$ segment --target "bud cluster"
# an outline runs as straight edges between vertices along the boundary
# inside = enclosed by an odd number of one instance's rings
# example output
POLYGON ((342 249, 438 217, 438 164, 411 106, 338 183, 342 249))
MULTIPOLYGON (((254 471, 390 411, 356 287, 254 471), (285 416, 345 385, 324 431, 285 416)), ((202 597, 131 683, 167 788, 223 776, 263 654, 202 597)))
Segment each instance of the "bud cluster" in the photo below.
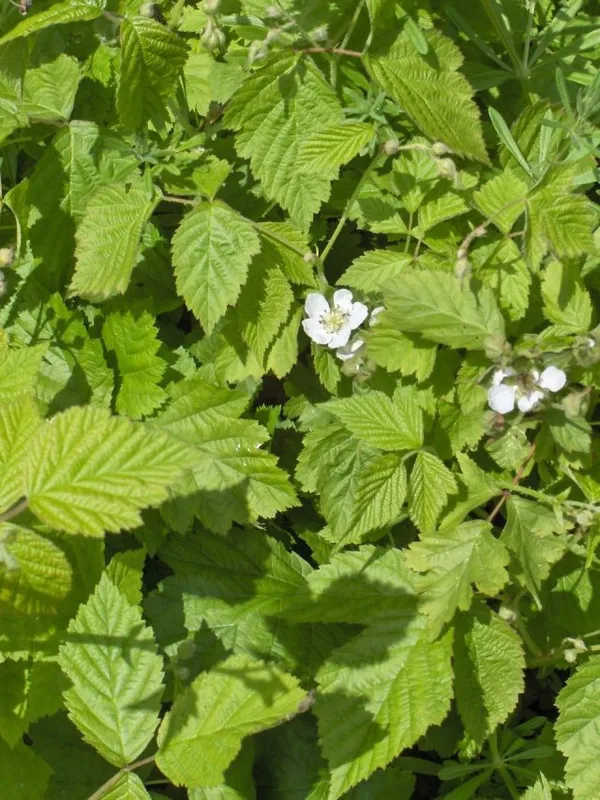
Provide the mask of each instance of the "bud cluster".
POLYGON ((202 7, 207 17, 206 25, 200 37, 200 42, 205 49, 211 52, 221 51, 225 49, 227 42, 226 35, 220 27, 216 18, 220 6, 221 0, 203 0, 202 7))

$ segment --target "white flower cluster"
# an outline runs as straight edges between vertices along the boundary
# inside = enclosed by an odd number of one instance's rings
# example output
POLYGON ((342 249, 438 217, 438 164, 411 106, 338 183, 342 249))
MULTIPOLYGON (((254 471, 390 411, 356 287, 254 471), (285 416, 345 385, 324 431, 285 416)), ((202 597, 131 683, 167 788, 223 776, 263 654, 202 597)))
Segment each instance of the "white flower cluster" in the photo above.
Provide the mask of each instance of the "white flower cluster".
POLYGON ((534 369, 527 373, 519 375, 510 367, 496 370, 492 379, 492 384, 488 391, 488 403, 491 409, 500 414, 507 414, 513 411, 516 405, 522 413, 526 413, 534 409, 544 398, 548 392, 554 393, 560 391, 565 385, 567 381, 566 372, 554 366, 549 366, 541 372, 534 369))
MULTIPOLYGON (((359 328, 369 315, 369 310, 365 304, 358 302, 354 302, 352 292, 346 289, 340 289, 334 293, 332 306, 321 293, 311 293, 307 296, 304 307, 307 317, 302 323, 305 332, 317 344, 326 345, 331 349, 335 349, 337 357, 344 361, 356 356, 365 343, 360 337, 349 343, 353 330, 359 328)), ((383 311, 383 307, 377 307, 370 314, 370 324, 374 323, 378 314, 383 311)))

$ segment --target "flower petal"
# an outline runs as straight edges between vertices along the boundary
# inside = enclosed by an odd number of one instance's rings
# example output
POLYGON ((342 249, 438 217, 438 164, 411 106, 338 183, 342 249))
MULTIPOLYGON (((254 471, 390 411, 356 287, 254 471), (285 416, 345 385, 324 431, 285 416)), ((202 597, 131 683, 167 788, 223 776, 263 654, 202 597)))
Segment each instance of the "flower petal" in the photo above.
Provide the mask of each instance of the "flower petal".
POLYGON ((548 366, 542 373, 537 383, 542 388, 554 392, 560 391, 565 385, 567 381, 567 374, 562 370, 553 366, 548 366))
POLYGON ((354 329, 360 326, 369 314, 367 306, 362 303, 357 302, 352 305, 347 321, 353 330, 354 329))
POLYGON ((304 308, 309 317, 319 317, 330 312, 330 305, 324 296, 319 293, 311 293, 306 297, 304 308))
POLYGON ((328 345, 330 348, 335 349, 345 346, 350 338, 352 331, 352 327, 347 321, 337 332, 332 335, 328 345))
POLYGON ((385 310, 385 306, 379 306, 374 308, 371 313, 369 319, 369 325, 372 326, 377 324, 379 315, 385 310))
POLYGON ((521 412, 526 413, 530 411, 537 406, 540 401, 544 398, 544 392, 539 390, 535 390, 524 394, 517 399, 517 406, 521 412))
POLYGON ((347 345, 336 350, 336 355, 340 360, 345 361, 353 357, 364 345, 364 341, 360 339, 356 339, 355 341, 347 345))
POLYGON ((507 414, 513 411, 515 406, 516 387, 502 384, 490 387, 488 391, 488 404, 493 411, 502 414, 507 414))
POLYGON ((510 367, 503 369, 501 368, 495 371, 492 380, 492 385, 495 386, 499 385, 504 379, 506 377, 510 377, 516 375, 515 370, 510 367))
POLYGON ((319 320, 312 317, 307 318, 302 321, 303 328, 306 333, 315 343, 323 345, 329 344, 333 335, 325 330, 319 320))
POLYGON ((352 292, 347 289, 340 289, 335 292, 333 296, 333 303, 335 307, 339 308, 342 312, 347 313, 351 312, 353 296, 352 292))

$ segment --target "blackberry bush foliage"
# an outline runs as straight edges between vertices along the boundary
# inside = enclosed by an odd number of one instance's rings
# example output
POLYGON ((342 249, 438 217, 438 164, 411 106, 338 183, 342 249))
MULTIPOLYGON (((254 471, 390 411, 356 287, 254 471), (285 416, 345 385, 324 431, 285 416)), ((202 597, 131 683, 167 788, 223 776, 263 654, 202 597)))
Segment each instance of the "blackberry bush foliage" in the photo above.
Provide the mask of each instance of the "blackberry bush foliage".
POLYGON ((12 800, 179 800, 316 800, 520 798, 590 800, 600 795, 600 453, 598 439, 600 245, 597 197, 600 103, 598 6, 581 0, 202 0, 29 0, 0 7, 0 770, 3 796, 12 800))

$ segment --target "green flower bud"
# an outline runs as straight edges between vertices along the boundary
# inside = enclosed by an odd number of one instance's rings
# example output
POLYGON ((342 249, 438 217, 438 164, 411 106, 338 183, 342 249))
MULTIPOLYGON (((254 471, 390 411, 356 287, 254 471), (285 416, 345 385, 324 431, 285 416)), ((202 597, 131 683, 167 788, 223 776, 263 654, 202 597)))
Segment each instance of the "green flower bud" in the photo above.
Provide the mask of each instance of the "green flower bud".
POLYGON ((212 52, 223 49, 226 44, 226 37, 222 30, 216 26, 212 20, 209 20, 205 29, 200 39, 202 46, 206 49, 212 52))
POLYGON ((326 25, 323 25, 316 28, 312 33, 312 38, 317 42, 322 42, 327 40, 328 36, 328 29, 326 25))
POLYGON ((441 158, 437 160, 437 170, 439 178, 455 181, 457 177, 457 170, 453 160, 450 158, 441 158))
POLYGON ((266 12, 266 16, 271 19, 279 19, 282 15, 282 11, 279 7, 275 5, 267 6, 266 12))
POLYGON ((387 140, 382 147, 383 152, 387 155, 394 155, 398 152, 400 147, 399 142, 396 138, 387 140))
POLYGON ((11 265, 14 259, 15 252, 14 247, 10 247, 6 248, 0 248, 0 267, 6 267, 11 265))
POLYGON ((151 2, 143 2, 139 9, 139 15, 148 18, 153 18, 155 9, 155 4, 151 2))
POLYGON ((221 0, 203 0, 203 7, 204 11, 208 14, 216 14, 221 4, 221 0))
POLYGON ((443 143, 438 141, 432 145, 431 150, 434 156, 439 157, 443 156, 449 153, 450 149, 443 143))

